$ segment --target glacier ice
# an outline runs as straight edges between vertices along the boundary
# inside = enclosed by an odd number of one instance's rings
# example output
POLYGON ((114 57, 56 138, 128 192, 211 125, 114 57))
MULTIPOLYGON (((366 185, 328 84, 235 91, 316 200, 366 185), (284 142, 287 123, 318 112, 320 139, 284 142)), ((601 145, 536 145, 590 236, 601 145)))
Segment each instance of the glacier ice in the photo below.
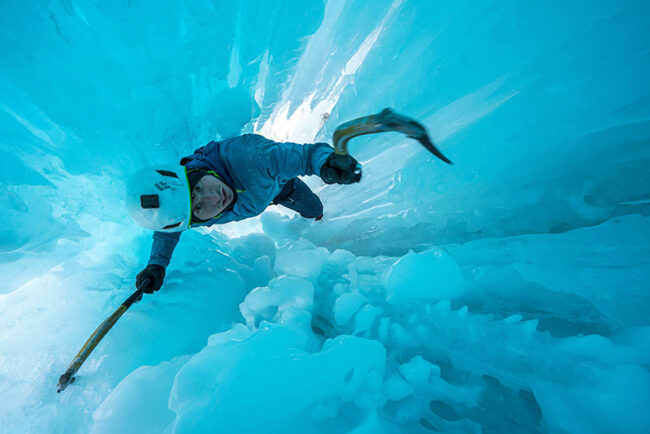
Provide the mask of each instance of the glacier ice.
POLYGON ((419 253, 410 252, 398 260, 388 271, 386 280, 387 302, 394 304, 404 302, 436 302, 440 300, 452 300, 460 297, 464 291, 464 280, 461 269, 452 256, 439 249, 430 249, 419 253))
POLYGON ((464 432, 645 433, 650 425, 650 247, 650 88, 648 84, 650 25, 647 2, 518 2, 514 1, 434 2, 426 0, 232 2, 55 0, 42 4, 5 1, 0 7, 0 200, 0 432, 108 432, 341 433, 464 432), (354 139, 349 148, 365 169, 362 183, 347 186, 325 185, 317 178, 305 179, 326 205, 324 221, 311 223, 278 206, 251 220, 183 234, 161 291, 133 306, 97 347, 66 392, 56 395, 55 382, 93 329, 133 291, 134 277, 147 260, 151 235, 129 220, 122 201, 126 177, 144 165, 173 162, 211 140, 254 131, 276 140, 329 141, 337 124, 387 108, 418 118, 455 166, 445 167, 412 140, 392 133, 354 139))

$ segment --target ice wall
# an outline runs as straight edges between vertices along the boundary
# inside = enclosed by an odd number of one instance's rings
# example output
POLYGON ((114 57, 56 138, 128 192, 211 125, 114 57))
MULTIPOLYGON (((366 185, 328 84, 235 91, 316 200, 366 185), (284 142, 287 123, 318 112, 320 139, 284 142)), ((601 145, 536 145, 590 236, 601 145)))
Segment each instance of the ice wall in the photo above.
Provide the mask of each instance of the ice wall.
POLYGON ((650 401, 650 248, 650 89, 648 85, 650 18, 646 2, 384 1, 182 2, 61 0, 0 5, 0 323, 0 431, 17 432, 434 432, 645 432, 650 424, 646 410, 650 401), (175 161, 210 140, 250 132, 296 142, 329 141, 337 124, 386 107, 420 119, 455 166, 447 167, 409 139, 393 134, 354 139, 350 151, 364 164, 364 181, 354 186, 325 186, 316 178, 306 180, 325 202, 325 221, 314 224, 276 208, 255 219, 205 232, 184 233, 162 291, 134 306, 105 339, 81 370, 79 380, 61 395, 54 393, 57 379, 90 333, 132 290, 134 276, 146 262, 151 236, 130 221, 122 204, 125 177, 143 165, 175 161))

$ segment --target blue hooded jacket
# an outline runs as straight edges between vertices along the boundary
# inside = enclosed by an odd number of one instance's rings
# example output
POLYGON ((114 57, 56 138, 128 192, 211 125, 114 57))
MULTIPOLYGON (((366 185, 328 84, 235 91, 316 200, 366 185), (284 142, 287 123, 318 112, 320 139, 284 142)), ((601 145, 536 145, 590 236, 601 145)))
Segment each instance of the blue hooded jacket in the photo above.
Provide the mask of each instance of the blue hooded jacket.
MULTIPOLYGON (((248 134, 216 142, 212 142, 198 149, 191 155, 183 158, 180 163, 188 169, 204 168, 215 171, 228 184, 237 191, 237 199, 231 210, 227 211, 212 219, 202 223, 193 223, 190 227, 208 226, 242 220, 261 214, 278 194, 287 181, 298 176, 320 175, 320 169, 333 150, 327 143, 306 144, 302 145, 288 142, 278 143, 255 134, 248 134)), ((173 251, 179 240, 181 231, 169 233, 163 232, 154 232, 149 264, 155 264, 165 267, 169 264, 173 251)))

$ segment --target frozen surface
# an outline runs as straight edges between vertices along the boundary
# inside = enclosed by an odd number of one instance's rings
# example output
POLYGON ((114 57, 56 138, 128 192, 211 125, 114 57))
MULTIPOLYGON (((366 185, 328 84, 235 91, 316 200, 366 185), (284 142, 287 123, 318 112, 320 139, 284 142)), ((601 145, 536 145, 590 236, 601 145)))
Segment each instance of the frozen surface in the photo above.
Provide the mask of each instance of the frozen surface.
POLYGON ((650 227, 650 12, 646 1, 530 2, 507 1, 435 2, 428 0, 229 2, 53 0, 45 3, 5 2, 0 7, 0 421, 0 431, 15 433, 198 433, 405 433, 458 432, 647 433, 650 428, 650 227), (339 123, 388 108, 420 119, 455 166, 446 166, 409 139, 394 133, 354 139, 349 148, 365 169, 361 184, 325 186, 317 177, 305 180, 325 202, 325 220, 312 223, 276 206, 254 220, 183 234, 161 291, 133 306, 96 348, 66 392, 56 395, 55 384, 87 337, 133 291, 134 277, 146 262, 152 236, 129 220, 122 202, 125 178, 143 165, 173 162, 211 140, 249 132, 297 142, 328 141, 339 123))

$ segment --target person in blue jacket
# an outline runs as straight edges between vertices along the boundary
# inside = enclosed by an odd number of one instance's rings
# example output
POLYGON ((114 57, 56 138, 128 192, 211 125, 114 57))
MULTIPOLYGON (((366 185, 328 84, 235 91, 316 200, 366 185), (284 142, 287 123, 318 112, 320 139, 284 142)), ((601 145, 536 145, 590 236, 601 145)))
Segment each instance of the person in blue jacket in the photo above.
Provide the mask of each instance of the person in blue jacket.
POLYGON ((361 181, 361 168, 357 161, 349 155, 339 155, 326 143, 303 144, 274 142, 254 133, 219 141, 214 141, 196 150, 192 155, 182 158, 180 165, 161 165, 144 168, 133 176, 127 188, 127 206, 132 217, 141 225, 154 230, 152 247, 148 265, 136 276, 136 286, 150 294, 162 286, 166 269, 183 230, 195 227, 227 223, 259 215, 271 204, 278 204, 298 212, 302 217, 318 220, 322 218, 323 208, 321 201, 298 176, 319 175, 325 183, 348 184, 361 181))

